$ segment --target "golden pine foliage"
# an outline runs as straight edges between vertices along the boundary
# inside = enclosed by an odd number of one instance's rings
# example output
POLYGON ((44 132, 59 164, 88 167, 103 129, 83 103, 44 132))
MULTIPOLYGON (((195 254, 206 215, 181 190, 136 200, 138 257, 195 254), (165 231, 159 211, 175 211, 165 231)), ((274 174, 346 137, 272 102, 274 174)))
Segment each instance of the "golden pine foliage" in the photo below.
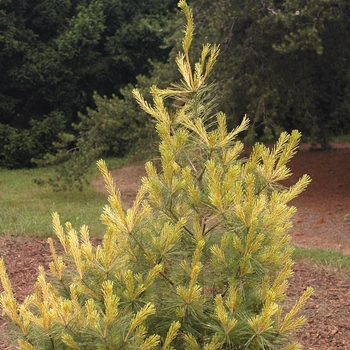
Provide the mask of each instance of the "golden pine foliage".
POLYGON ((243 145, 237 138, 247 128, 249 122, 246 116, 234 130, 227 131, 225 114, 214 112, 215 88, 207 81, 219 53, 219 47, 204 45, 199 61, 192 67, 189 54, 194 28, 192 13, 185 0, 178 2, 187 20, 183 42, 183 53, 178 54, 177 62, 182 81, 164 90, 152 86, 153 103, 147 102, 136 89, 134 95, 141 108, 154 117, 160 138, 161 172, 150 162, 146 164, 147 175, 144 179, 132 207, 124 212, 120 195, 103 159, 97 163, 104 178, 109 195, 101 220, 107 227, 101 245, 92 246, 88 229, 85 225, 77 233, 68 222, 63 229, 57 213, 53 213, 53 229, 64 251, 63 255, 58 254, 51 238, 49 244, 52 256, 49 274, 41 268, 34 292, 21 305, 16 301, 2 260, 0 260, 0 278, 4 291, 0 297, 0 306, 19 331, 19 345, 21 349, 204 349, 298 349, 299 345, 288 338, 288 333, 303 324, 306 319, 298 314, 312 292, 309 287, 290 310, 284 310, 283 303, 293 265, 288 232, 295 209, 287 204, 305 189, 311 179, 305 175, 293 186, 285 188, 279 183, 292 175, 286 163, 295 155, 300 138, 300 132, 282 133, 273 149, 257 143, 247 158, 242 157, 243 145), (168 107, 168 98, 176 102, 174 108, 168 107))

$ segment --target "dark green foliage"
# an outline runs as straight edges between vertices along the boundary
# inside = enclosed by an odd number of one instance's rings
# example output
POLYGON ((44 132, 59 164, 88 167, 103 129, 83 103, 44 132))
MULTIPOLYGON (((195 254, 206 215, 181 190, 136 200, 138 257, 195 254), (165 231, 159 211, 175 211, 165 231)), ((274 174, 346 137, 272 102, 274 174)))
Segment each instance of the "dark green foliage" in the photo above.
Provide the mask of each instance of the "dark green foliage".
POLYGON ((267 141, 277 137, 282 130, 290 130, 297 128, 326 147, 331 135, 350 132, 349 116, 350 111, 349 96, 350 77, 347 60, 350 56, 350 46, 346 44, 350 39, 350 26, 349 22, 350 8, 349 2, 342 0, 310 1, 289 0, 279 1, 261 1, 257 0, 241 1, 222 0, 214 3, 206 0, 200 0, 193 3, 198 20, 196 33, 201 37, 200 41, 210 40, 221 44, 221 56, 215 76, 218 81, 222 82, 220 91, 221 101, 220 107, 226 111, 231 126, 235 125, 246 114, 253 119, 249 136, 263 136, 267 141))
MULTIPOLYGON (((55 143, 56 153, 46 155, 39 165, 57 165, 57 176, 48 180, 51 185, 57 190, 66 190, 77 186, 81 191, 88 182, 90 168, 98 158, 118 155, 123 156, 129 156, 134 159, 149 159, 157 154, 155 143, 158 138, 154 128, 154 122, 140 109, 132 95, 133 86, 130 84, 120 90, 121 97, 114 95, 110 98, 102 97, 95 92, 94 97, 95 108, 88 108, 85 113, 78 113, 79 119, 77 123, 73 124, 74 132, 59 134, 60 141, 55 143)), ((169 67, 169 63, 152 62, 152 69, 153 73, 151 77, 138 75, 136 85, 146 98, 150 98, 149 86, 156 85, 164 88, 179 75, 177 71, 169 67)), ((40 179, 39 183, 48 182, 44 179, 40 179)))
POLYGON ((65 128, 65 119, 61 112, 53 112, 44 117, 42 121, 34 120, 30 121, 30 128, 26 129, 17 129, 6 125, 0 124, 0 167, 15 168, 32 167, 35 163, 35 158, 40 158, 45 154, 54 154, 56 150, 53 144, 54 140, 58 140, 58 136, 65 128))
MULTIPOLYGON (((12 133, 7 126, 13 127, 17 130, 28 129, 32 120, 41 121, 45 115, 57 110, 64 114, 68 133, 72 132, 71 123, 78 121, 77 113, 93 106, 93 91, 110 96, 128 83, 135 83, 137 74, 149 74, 151 66, 150 59, 159 60, 166 60, 169 49, 162 46, 166 32, 164 23, 168 13, 175 5, 174 1, 155 2, 149 11, 149 1, 129 1, 115 0, 97 1, 69 0, 39 1, 19 0, 0 2, 0 124, 4 126, 6 134, 12 133)), ((11 167, 11 162, 2 165, 11 167)))
MULTIPOLYGON (((91 166, 98 158, 112 156, 117 154, 123 156, 131 152, 141 152, 146 159, 148 154, 153 154, 155 134, 153 124, 148 116, 144 112, 140 111, 131 93, 131 86, 128 86, 120 91, 124 94, 122 99, 114 95, 112 98, 102 97, 95 93, 94 98, 96 109, 87 109, 86 114, 79 113, 79 123, 73 125, 78 137, 73 134, 61 133, 59 142, 54 145, 58 153, 54 154, 47 154, 41 163, 45 164, 58 165, 56 175, 56 177, 48 180, 51 185, 58 190, 66 190, 75 187, 82 189, 84 184, 86 184, 91 166)), ((45 181, 41 178, 40 182, 45 181)))
MULTIPOLYGON (((0 123, 6 126, 2 132, 6 135, 13 134, 7 126, 14 127, 16 131, 29 128, 32 120, 42 121, 43 116, 57 110, 64 114, 68 133, 76 139, 79 129, 71 127, 72 123, 79 123, 78 111, 84 113, 87 107, 95 109, 93 91, 109 98, 115 93, 122 100, 125 94, 119 90, 130 83, 137 84, 137 75, 152 76, 150 82, 168 82, 178 77, 172 61, 179 50, 179 37, 182 26, 171 14, 176 2, 172 0, 134 1, 120 0, 92 1, 74 0, 1 1, 0 10, 0 123), (156 68, 160 62, 164 63, 168 57, 169 63, 162 66, 163 72, 156 68)), ((267 141, 276 138, 282 130, 297 128, 326 148, 331 135, 350 132, 349 114, 350 106, 348 58, 350 54, 350 33, 349 23, 350 7, 347 0, 307 1, 294 0, 268 1, 195 0, 193 6, 198 21, 195 30, 197 38, 192 55, 199 53, 203 42, 210 41, 221 45, 221 55, 214 78, 220 84, 219 107, 227 113, 229 128, 234 128, 246 113, 252 121, 247 138, 252 139, 258 136, 267 141)))

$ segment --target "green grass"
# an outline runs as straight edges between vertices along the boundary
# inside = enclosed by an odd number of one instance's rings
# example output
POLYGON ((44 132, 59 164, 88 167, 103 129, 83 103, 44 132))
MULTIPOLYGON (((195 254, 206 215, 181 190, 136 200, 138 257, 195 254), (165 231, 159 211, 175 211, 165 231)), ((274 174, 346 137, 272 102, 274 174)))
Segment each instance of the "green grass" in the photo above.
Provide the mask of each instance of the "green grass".
MULTIPOLYGON (((339 135, 330 137, 329 142, 346 143, 350 142, 350 134, 341 134, 339 135)), ((315 138, 308 136, 303 135, 302 138, 302 142, 300 143, 309 143, 316 142, 316 144, 319 142, 315 141, 315 138)))
POLYGON ((350 135, 348 134, 341 134, 343 135, 333 136, 331 140, 333 142, 350 142, 350 135))
POLYGON ((299 261, 304 261, 310 263, 316 264, 320 264, 324 266, 329 267, 345 270, 350 273, 350 256, 338 251, 330 249, 311 249, 296 247, 293 256, 294 260, 299 261))
MULTIPOLYGON (((104 227, 99 219, 104 207, 107 203, 107 199, 105 195, 96 192, 92 186, 87 187, 81 192, 74 190, 70 192, 54 192, 49 185, 41 186, 36 185, 33 180, 39 178, 46 178, 53 174, 54 169, 50 168, 38 168, 40 169, 10 170, 0 170, 0 234, 22 235, 49 236, 53 234, 51 218, 53 212, 58 212, 61 218, 62 223, 70 221, 75 229, 79 229, 84 224, 88 225, 93 236, 104 232, 104 227)), ((106 162, 113 168, 124 164, 124 160, 110 159, 106 162)), ((95 173, 97 177, 97 169, 95 173)))

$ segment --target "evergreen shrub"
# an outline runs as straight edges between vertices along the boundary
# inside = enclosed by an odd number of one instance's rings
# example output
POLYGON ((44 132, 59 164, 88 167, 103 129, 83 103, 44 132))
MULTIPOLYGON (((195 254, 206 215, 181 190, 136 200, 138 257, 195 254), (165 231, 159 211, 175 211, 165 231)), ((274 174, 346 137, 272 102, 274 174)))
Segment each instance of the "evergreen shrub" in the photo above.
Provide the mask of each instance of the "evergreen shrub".
POLYGON ((45 155, 56 153, 53 143, 58 140, 58 134, 64 130, 66 122, 62 112, 58 111, 52 111, 40 121, 32 119, 29 126, 27 129, 18 129, 9 125, 0 124, 0 167, 12 169, 15 169, 27 167, 35 167, 37 163, 36 159, 41 158, 45 155))
POLYGON ((205 45, 200 58, 192 70, 189 58, 189 51, 193 33, 192 14, 185 1, 181 0, 179 4, 187 19, 182 52, 178 55, 177 62, 183 81, 166 89, 152 87, 153 103, 148 103, 136 89, 133 93, 141 107, 155 118, 160 140, 161 171, 150 162, 146 164, 147 174, 131 209, 123 210, 119 191, 117 190, 103 160, 98 162, 109 192, 109 202, 101 217, 107 228, 101 244, 93 247, 86 225, 76 232, 69 223, 62 227, 57 213, 53 214, 53 226, 64 253, 59 255, 50 237, 49 241, 52 257, 49 273, 40 268, 34 293, 20 304, 16 301, 2 260, 0 260, 0 275, 4 290, 0 298, 1 308, 19 331, 19 344, 21 349, 236 349, 297 349, 301 347, 289 337, 291 331, 303 324, 305 317, 297 314, 313 291, 308 287, 290 310, 283 307, 293 264, 288 232, 295 209, 287 203, 304 190, 310 180, 305 174, 293 187, 285 188, 278 183, 291 175, 286 164, 295 153, 300 135, 297 131, 282 134, 272 149, 256 143, 247 159, 240 157, 244 146, 236 137, 249 126, 247 118, 233 131, 227 131, 225 114, 211 114, 213 86, 207 80, 219 52, 216 46, 205 45), (168 97, 174 100, 174 104, 165 104, 168 97))
POLYGON ((58 142, 53 143, 57 153, 49 153, 37 164, 46 166, 51 165, 56 167, 55 176, 47 179, 37 179, 38 184, 48 183, 57 191, 65 191, 74 188, 81 190, 89 183, 92 168, 94 163, 101 157, 110 157, 118 155, 118 157, 129 156, 135 153, 144 155, 146 151, 151 152, 154 148, 154 141, 155 136, 154 128, 145 112, 141 111, 132 95, 132 89, 130 85, 121 90, 123 94, 123 100, 115 95, 110 98, 100 96, 95 92, 94 101, 97 109, 87 108, 86 114, 79 113, 79 122, 73 125, 78 137, 71 133, 60 133, 58 142))

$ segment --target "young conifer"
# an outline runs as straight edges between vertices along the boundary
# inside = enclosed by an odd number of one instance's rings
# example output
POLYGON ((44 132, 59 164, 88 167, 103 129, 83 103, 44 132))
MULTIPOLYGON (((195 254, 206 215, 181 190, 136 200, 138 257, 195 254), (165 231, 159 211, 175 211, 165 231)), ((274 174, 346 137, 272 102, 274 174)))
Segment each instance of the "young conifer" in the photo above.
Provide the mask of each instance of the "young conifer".
POLYGON ((284 310, 283 303, 293 265, 288 232, 295 209, 287 203, 304 190, 311 179, 305 175, 293 186, 284 189, 279 183, 291 174, 287 163, 295 153, 300 137, 299 132, 283 133, 272 149, 257 143, 247 159, 240 157, 244 146, 236 137, 249 126, 246 117, 236 129, 227 131, 225 114, 212 112, 215 101, 213 94, 214 86, 207 82, 219 52, 218 47, 205 45, 199 60, 192 69, 189 52, 193 35, 193 20, 191 11, 184 0, 178 4, 188 20, 183 41, 183 53, 178 55, 177 62, 182 78, 181 82, 163 90, 152 86, 153 104, 147 103, 136 89, 134 94, 140 106, 156 120, 156 128, 160 138, 161 171, 150 162, 146 164, 147 174, 131 209, 123 210, 120 196, 103 160, 98 162, 109 193, 108 203, 101 218, 107 228, 101 245, 93 246, 90 240, 88 228, 84 225, 78 234, 68 222, 64 230, 57 214, 53 215, 53 228, 63 248, 63 255, 58 255, 51 239, 49 240, 52 256, 48 281, 42 267, 34 291, 21 305, 15 300, 2 260, 0 260, 0 276, 4 291, 0 297, 1 308, 19 330, 19 344, 21 349, 205 349, 298 349, 299 345, 288 337, 290 332, 304 323, 304 317, 297 314, 312 292, 309 287, 290 310, 284 310))

